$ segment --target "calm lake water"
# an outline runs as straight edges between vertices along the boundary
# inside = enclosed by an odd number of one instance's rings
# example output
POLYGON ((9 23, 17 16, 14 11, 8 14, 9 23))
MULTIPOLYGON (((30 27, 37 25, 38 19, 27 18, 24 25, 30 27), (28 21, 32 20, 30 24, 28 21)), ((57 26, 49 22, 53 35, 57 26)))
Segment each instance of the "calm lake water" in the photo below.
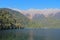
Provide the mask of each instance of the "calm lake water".
POLYGON ((31 28, 33 29, 29 28, 24 28, 26 29, 18 29, 6 30, 0 30, 0 40, 60 40, 60 29, 43 29, 33 28, 35 29, 31 28))

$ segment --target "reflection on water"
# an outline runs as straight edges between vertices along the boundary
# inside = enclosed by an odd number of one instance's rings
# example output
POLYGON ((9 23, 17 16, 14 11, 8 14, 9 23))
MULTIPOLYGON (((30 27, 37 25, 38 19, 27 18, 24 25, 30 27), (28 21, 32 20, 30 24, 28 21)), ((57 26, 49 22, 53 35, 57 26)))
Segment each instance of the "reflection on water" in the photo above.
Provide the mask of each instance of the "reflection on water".
POLYGON ((31 29, 27 28, 25 29, 19 29, 7 30, 1 30, 0 33, 0 40, 60 40, 60 29, 35 29, 37 28, 31 29))
POLYGON ((29 39, 27 40, 33 40, 33 30, 30 30, 29 33, 29 39))

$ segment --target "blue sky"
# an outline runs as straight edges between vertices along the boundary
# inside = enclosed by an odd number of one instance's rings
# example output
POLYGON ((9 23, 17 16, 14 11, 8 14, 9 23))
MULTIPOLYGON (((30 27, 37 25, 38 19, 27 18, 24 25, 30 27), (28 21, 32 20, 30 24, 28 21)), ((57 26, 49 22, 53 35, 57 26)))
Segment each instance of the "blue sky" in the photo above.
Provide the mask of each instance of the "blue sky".
POLYGON ((60 0, 0 0, 0 8, 8 8, 6 7, 11 8, 16 8, 24 10, 32 8, 34 9, 38 9, 51 8, 56 8, 60 9, 60 0))

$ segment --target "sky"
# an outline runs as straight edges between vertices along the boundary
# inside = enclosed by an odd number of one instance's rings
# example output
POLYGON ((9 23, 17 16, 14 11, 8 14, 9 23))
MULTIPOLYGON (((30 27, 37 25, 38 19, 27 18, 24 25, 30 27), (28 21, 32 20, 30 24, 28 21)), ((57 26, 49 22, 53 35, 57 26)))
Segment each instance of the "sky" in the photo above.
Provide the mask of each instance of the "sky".
POLYGON ((0 0, 0 8, 15 8, 24 10, 29 9, 39 9, 52 8, 56 8, 60 9, 60 0, 0 0))

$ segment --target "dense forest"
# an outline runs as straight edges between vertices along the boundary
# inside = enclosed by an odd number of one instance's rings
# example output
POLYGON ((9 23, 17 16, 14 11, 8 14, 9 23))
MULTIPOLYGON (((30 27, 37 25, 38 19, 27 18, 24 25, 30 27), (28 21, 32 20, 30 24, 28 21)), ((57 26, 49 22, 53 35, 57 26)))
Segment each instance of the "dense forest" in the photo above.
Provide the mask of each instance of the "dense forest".
POLYGON ((13 12, 15 11, 11 12, 9 8, 9 12, 8 9, 4 8, 5 9, 0 9, 0 29, 12 29, 23 28, 27 26, 29 21, 30 20, 23 15, 19 13, 19 14, 18 16, 18 12, 13 12))

